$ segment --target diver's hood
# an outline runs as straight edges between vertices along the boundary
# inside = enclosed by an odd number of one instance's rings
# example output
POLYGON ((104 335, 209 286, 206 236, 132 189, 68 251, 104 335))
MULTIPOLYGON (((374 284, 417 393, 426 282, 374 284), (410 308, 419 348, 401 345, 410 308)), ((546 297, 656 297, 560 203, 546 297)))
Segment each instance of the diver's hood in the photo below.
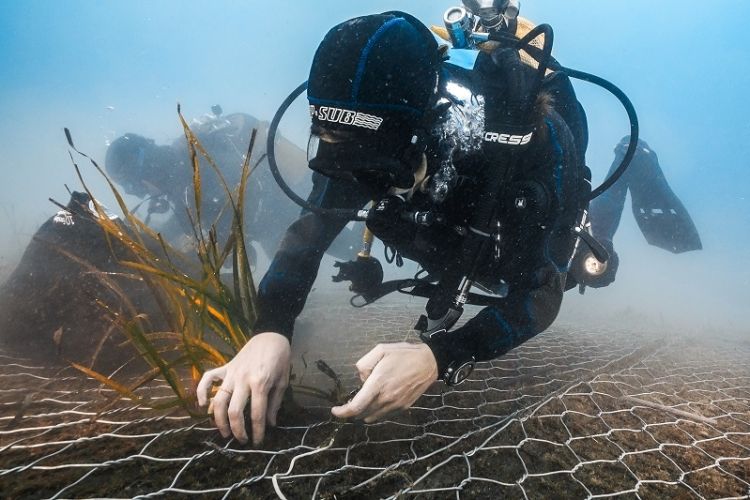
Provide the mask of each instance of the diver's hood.
MULTIPOLYGON (((627 150, 631 140, 631 136, 627 135, 621 139, 621 140, 616 146, 614 150, 616 154, 624 155, 627 150)), ((639 138, 637 142, 637 150, 647 152, 651 150, 649 144, 644 140, 639 138)))

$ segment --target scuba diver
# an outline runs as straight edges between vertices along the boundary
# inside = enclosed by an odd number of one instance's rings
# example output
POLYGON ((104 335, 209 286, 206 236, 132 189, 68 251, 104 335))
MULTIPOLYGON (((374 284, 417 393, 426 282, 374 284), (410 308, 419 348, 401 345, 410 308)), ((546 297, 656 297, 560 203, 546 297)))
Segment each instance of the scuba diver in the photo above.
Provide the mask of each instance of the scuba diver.
MULTIPOLYGON (((614 251, 613 240, 621 219, 628 190, 631 196, 632 212, 641 231, 648 243, 676 254, 703 249, 700 236, 687 210, 669 185, 659 164, 657 155, 644 140, 639 139, 636 152, 626 172, 601 196, 592 201, 589 211, 592 235, 608 250, 609 261, 601 263, 585 247, 578 251, 571 266, 571 273, 579 284, 579 290, 583 293, 586 287, 598 288, 607 286, 614 282, 619 263, 618 254, 614 251)), ((615 158, 609 173, 621 163, 631 136, 625 136, 615 148, 615 158)))
MULTIPOLYGON (((496 358, 548 328, 556 318, 568 280, 567 270, 577 245, 588 244, 599 259, 606 261, 606 251, 587 233, 586 211, 591 194, 590 173, 585 165, 586 119, 565 71, 551 58, 552 34, 550 26, 523 27, 513 13, 516 2, 495 2, 490 10, 474 6, 466 35, 483 25, 483 51, 441 47, 431 32, 413 16, 397 11, 351 19, 330 29, 315 53, 306 89, 312 121, 308 158, 315 182, 301 217, 290 226, 258 290, 259 313, 254 336, 228 364, 205 372, 197 388, 198 402, 205 407, 212 384, 220 385, 212 400, 215 423, 223 436, 248 441, 243 412, 249 400, 253 443, 262 442, 267 422, 274 425, 290 375, 290 345, 295 323, 316 278, 323 252, 351 218, 367 221, 364 247, 354 262, 338 263, 341 273, 336 279, 352 279, 352 288, 366 304, 393 290, 428 298, 425 314, 416 322, 421 342, 378 344, 355 364, 363 384, 348 403, 332 408, 333 416, 374 422, 389 413, 410 407, 436 380, 455 385, 468 378, 476 362, 496 358), (370 254, 371 232, 386 244, 388 261, 414 260, 423 268, 414 279, 383 283, 381 265, 370 254), (478 314, 454 329, 466 303, 484 305, 478 314)), ((271 136, 283 113, 305 87, 305 83, 288 97, 271 124, 271 136)), ((276 180, 291 198, 298 198, 280 178, 271 146, 268 159, 276 180)), ((630 161, 635 144, 630 144, 625 160, 630 161)))
MULTIPOLYGON (((157 227, 167 241, 180 250, 188 250, 195 238, 191 217, 195 217, 192 167, 186 139, 183 135, 170 145, 157 145, 154 141, 131 132, 114 140, 106 152, 105 165, 108 175, 129 194, 143 199, 147 204, 146 224, 152 223, 152 215, 169 214, 157 227)), ((231 189, 239 185, 243 162, 247 153, 252 130, 257 129, 256 145, 265 143, 269 124, 244 113, 223 114, 221 106, 214 105, 210 113, 192 121, 191 130, 219 168, 226 183, 231 189)), ((246 197, 246 234, 249 239, 258 243, 267 255, 273 255, 286 228, 298 215, 297 207, 286 200, 267 168, 263 168, 265 153, 262 147, 255 146, 250 159, 251 176, 246 197)), ((201 163, 202 219, 205 225, 214 223, 221 242, 231 233, 232 216, 226 191, 219 177, 203 159, 201 163)), ((306 163, 305 152, 283 137, 278 136, 276 147, 287 168, 284 174, 295 180, 295 189, 306 188, 302 174, 306 169, 299 167, 306 163)), ((349 254, 360 238, 339 239, 333 250, 340 256, 349 254)), ((249 247, 252 262, 256 260, 253 248, 249 247)))
MULTIPOLYGON (((187 142, 184 136, 178 138, 170 145, 157 145, 155 141, 129 132, 113 141, 106 152, 105 167, 112 180, 123 188, 125 192, 148 201, 145 223, 149 224, 154 214, 167 214, 171 215, 158 227, 165 239, 179 248, 189 247, 193 237, 193 227, 188 210, 194 211, 193 174, 187 142)), ((229 188, 239 185, 242 165, 247 153, 252 129, 258 129, 258 139, 265 138, 266 124, 248 114, 240 113, 223 114, 220 106, 214 105, 211 113, 193 121, 191 129, 218 167, 229 188)), ((250 239, 258 242, 267 254, 273 254, 283 231, 276 228, 292 223, 296 215, 294 207, 287 203, 279 203, 278 188, 266 169, 257 167, 266 156, 261 148, 254 148, 249 165, 253 171, 246 198, 249 230, 247 234, 250 239), (279 223, 268 224, 269 218, 279 223)), ((232 216, 226 192, 217 175, 206 162, 201 162, 202 218, 205 223, 215 223, 218 235, 224 240, 231 232, 232 216)), ((299 172, 299 166, 305 161, 304 152, 281 137, 280 153, 287 156, 288 165, 298 168, 290 169, 290 173, 299 172)))

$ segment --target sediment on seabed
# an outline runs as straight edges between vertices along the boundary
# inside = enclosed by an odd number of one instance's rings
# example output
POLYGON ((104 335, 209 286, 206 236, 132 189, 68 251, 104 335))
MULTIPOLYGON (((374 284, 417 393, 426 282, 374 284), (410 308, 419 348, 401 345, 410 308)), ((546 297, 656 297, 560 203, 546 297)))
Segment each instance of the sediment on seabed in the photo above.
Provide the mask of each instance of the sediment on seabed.
MULTIPOLYGON (((433 497, 492 498, 511 497, 583 497, 633 492, 643 498, 744 497, 750 490, 750 345, 737 342, 707 342, 651 332, 558 325, 496 361, 480 364, 467 383, 448 389, 437 384, 409 411, 373 425, 330 420, 322 401, 297 399, 309 408, 304 412, 284 412, 260 450, 221 438, 208 421, 196 421, 180 413, 165 414, 121 404, 93 419, 107 390, 73 370, 39 366, 3 353, 0 358, 0 409, 0 489, 6 497, 127 497, 150 494, 201 494, 218 499, 229 493, 259 498, 375 498, 422 492, 433 497)), ((295 381, 331 390, 333 381, 313 366, 321 358, 341 376, 346 389, 357 385, 352 363, 376 343, 411 338, 411 323, 423 304, 390 298, 363 310, 352 310, 343 298, 313 296, 295 337, 295 381)), ((160 383, 143 390, 168 396, 170 390, 160 383)))

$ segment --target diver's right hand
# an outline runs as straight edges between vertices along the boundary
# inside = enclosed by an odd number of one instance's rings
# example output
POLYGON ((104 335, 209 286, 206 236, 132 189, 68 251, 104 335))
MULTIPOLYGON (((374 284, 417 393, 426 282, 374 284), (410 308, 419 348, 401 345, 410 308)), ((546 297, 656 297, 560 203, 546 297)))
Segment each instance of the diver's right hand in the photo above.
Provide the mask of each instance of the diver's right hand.
POLYGON ((253 444, 258 446, 264 438, 266 422, 276 426, 276 417, 289 381, 291 350, 289 339, 275 332, 265 332, 253 336, 250 340, 230 362, 220 367, 205 372, 198 385, 197 392, 198 401, 201 406, 206 406, 209 400, 208 395, 212 385, 221 381, 221 385, 213 400, 213 412, 216 425, 221 434, 226 438, 233 434, 242 444, 248 441, 244 418, 244 408, 251 399, 251 412, 253 444))

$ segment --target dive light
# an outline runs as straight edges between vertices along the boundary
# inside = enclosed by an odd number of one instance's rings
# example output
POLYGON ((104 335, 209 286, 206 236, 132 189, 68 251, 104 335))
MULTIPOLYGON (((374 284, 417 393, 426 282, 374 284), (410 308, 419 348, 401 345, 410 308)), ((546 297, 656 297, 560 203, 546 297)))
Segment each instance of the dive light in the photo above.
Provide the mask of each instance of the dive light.
POLYGON ((583 260, 583 268, 584 272, 593 277, 597 277, 602 275, 607 269, 607 262, 601 262, 595 257, 593 253, 588 253, 583 260))

